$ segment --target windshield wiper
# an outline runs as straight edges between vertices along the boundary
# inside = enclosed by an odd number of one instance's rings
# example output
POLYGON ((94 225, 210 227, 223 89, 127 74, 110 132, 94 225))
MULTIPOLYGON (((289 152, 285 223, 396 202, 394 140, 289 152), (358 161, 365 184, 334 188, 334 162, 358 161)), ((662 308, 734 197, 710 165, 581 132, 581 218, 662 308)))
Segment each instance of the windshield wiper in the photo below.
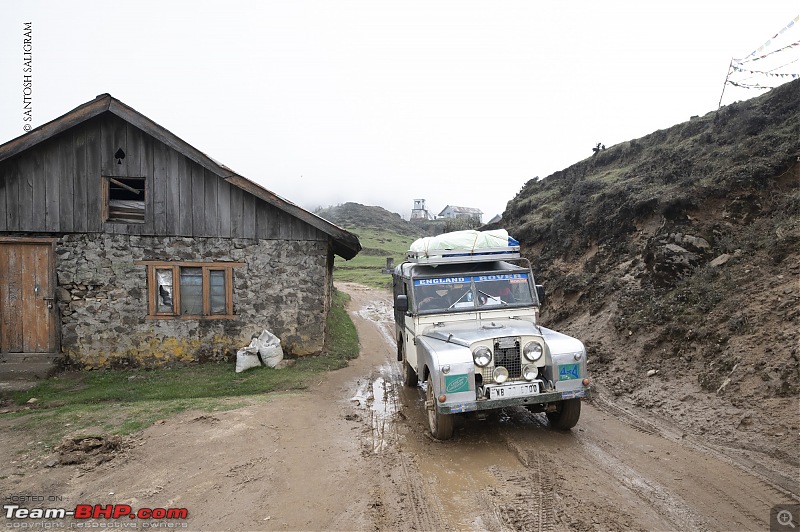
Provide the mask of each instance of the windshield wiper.
MULTIPOLYGON (((508 305, 508 303, 502 300, 503 299, 499 296, 493 296, 481 290, 477 290, 479 294, 481 294, 494 301, 498 301, 503 305, 508 305)), ((484 304, 485 305, 489 303, 488 302, 484 304)))
POLYGON ((467 294, 471 293, 471 290, 468 290, 461 296, 452 304, 448 307, 448 310, 454 308, 467 294))

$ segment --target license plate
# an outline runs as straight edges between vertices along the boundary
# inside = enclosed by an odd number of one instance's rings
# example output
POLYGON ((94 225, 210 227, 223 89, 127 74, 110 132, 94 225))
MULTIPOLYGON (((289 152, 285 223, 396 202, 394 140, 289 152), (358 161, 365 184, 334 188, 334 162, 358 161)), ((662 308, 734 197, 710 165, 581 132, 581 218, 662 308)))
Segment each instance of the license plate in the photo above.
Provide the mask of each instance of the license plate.
POLYGON ((538 383, 532 382, 533 383, 515 384, 511 385, 495 386, 490 388, 490 399, 500 399, 518 397, 531 395, 539 393, 538 383))

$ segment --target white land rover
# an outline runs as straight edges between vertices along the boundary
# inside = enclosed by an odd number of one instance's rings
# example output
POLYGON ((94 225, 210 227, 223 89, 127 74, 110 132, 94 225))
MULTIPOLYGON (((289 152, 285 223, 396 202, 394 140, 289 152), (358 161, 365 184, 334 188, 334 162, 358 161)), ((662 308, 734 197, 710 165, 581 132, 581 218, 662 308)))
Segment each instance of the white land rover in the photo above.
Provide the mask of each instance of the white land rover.
POLYGON ((586 367, 586 350, 580 340, 537 325, 538 311, 544 297, 543 287, 535 285, 529 261, 520 256, 518 243, 503 230, 482 232, 462 231, 418 240, 412 244, 406 261, 395 268, 393 286, 398 360, 402 363, 404 385, 416 387, 419 380, 427 381, 426 405, 429 428, 434 438, 448 440, 453 434, 454 416, 522 405, 534 412, 545 412, 552 427, 567 430, 576 425, 580 416, 581 398, 589 398, 590 390, 586 367))

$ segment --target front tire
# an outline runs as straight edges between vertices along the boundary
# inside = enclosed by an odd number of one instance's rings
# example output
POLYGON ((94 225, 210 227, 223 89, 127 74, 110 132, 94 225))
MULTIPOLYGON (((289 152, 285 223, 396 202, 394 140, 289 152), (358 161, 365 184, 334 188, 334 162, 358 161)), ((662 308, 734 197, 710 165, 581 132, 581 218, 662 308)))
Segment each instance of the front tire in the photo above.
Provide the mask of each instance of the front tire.
POLYGON ((427 379, 426 407, 428 416, 428 422, 429 428, 433 437, 438 440, 447 440, 452 437, 454 428, 454 420, 452 414, 440 414, 436 407, 436 399, 430 374, 427 379))
POLYGON ((558 410, 555 412, 547 412, 546 415, 549 421, 551 427, 561 430, 569 430, 575 426, 579 420, 581 408, 581 400, 578 398, 561 401, 558 405, 558 410))

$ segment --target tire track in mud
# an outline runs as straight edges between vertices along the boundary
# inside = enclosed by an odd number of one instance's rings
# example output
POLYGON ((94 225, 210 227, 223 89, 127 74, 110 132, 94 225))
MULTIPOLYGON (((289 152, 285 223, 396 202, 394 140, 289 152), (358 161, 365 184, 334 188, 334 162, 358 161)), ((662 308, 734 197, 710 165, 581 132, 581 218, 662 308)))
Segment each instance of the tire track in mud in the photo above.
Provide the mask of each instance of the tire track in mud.
POLYGON ((400 483, 406 488, 406 496, 409 501, 409 507, 404 513, 412 518, 414 526, 410 527, 416 530, 439 530, 444 528, 442 523, 440 507, 437 498, 430 495, 420 481, 420 474, 418 469, 406 453, 399 454, 400 483))
POLYGON ((800 502, 800 483, 796 478, 792 478, 781 471, 777 471, 762 464, 746 458, 738 449, 710 441, 702 442, 696 437, 688 434, 678 426, 666 419, 661 419, 649 421, 642 419, 645 414, 632 412, 608 399, 604 394, 600 393, 595 395, 591 403, 601 411, 620 419, 633 428, 643 433, 656 435, 673 442, 678 442, 738 468, 759 479, 764 486, 778 491, 795 502, 800 502))
MULTIPOLYGON (((619 493, 603 489, 604 482, 610 482, 613 476, 609 473, 598 469, 593 462, 585 463, 587 457, 577 444, 575 433, 551 430, 543 414, 534 414, 524 409, 508 409, 503 413, 508 420, 501 432, 506 445, 525 469, 528 482, 523 484, 523 489, 539 495, 542 501, 540 508, 542 530, 612 530, 617 531, 648 530, 639 524, 639 519, 629 506, 618 504, 619 493)), ((533 530, 524 522, 518 530, 533 530)))
POLYGON ((373 397, 363 405, 372 409, 380 396, 385 406, 395 401, 390 424, 375 426, 382 416, 363 416, 370 429, 364 447, 377 474, 392 479, 379 485, 370 514, 375 529, 544 531, 567 530, 657 530, 755 529, 769 525, 769 506, 783 501, 789 492, 757 475, 747 474, 712 443, 687 436, 679 427, 598 397, 585 405, 578 427, 567 433, 551 429, 543 414, 533 414, 522 408, 508 409, 483 421, 459 419, 453 439, 442 443, 432 440, 426 428, 421 388, 404 388, 396 361, 390 302, 374 304, 372 299, 352 314, 384 344, 378 370, 373 368, 363 390, 373 397))
MULTIPOLYGON (((400 444, 400 436, 398 431, 398 437, 390 451, 393 457, 398 461, 393 471, 386 472, 393 477, 398 477, 395 482, 395 486, 401 486, 398 490, 398 498, 401 502, 402 513, 405 520, 411 519, 411 530, 440 530, 445 528, 441 513, 441 505, 436 494, 428 491, 422 480, 422 476, 414 460, 414 456, 400 444)), ((395 417, 395 427, 397 428, 401 420, 405 419, 402 409, 401 391, 403 386, 399 363, 392 361, 386 366, 389 371, 396 408, 395 417)))
POLYGON ((537 532, 551 532, 556 529, 554 480, 547 463, 541 454, 528 453, 527 459, 531 461, 516 473, 494 467, 489 470, 499 479, 501 487, 489 488, 490 501, 496 509, 496 514, 505 529, 512 530, 529 530, 537 532))
POLYGON ((442 529, 436 497, 427 491, 412 455, 406 452, 399 446, 399 437, 397 426, 399 411, 398 386, 402 386, 398 369, 389 365, 381 366, 381 376, 371 382, 370 390, 381 389, 390 397, 384 404, 393 406, 388 418, 382 414, 375 415, 375 403, 371 402, 373 413, 369 435, 362 445, 371 456, 377 475, 391 479, 391 487, 381 488, 373 494, 377 502, 373 503, 373 520, 377 529, 396 529, 401 521, 403 529, 422 530, 431 530, 442 529), (387 429, 391 436, 387 438, 387 429))
POLYGON ((580 441, 581 445, 586 449, 591 457, 616 480, 629 490, 645 501, 660 515, 674 525, 675 530, 706 530, 710 528, 710 523, 691 509, 683 499, 652 479, 645 478, 642 474, 626 464, 620 459, 615 457, 600 446, 588 441, 580 441))
MULTIPOLYGON (((388 297, 379 292, 352 285, 348 291, 353 299, 351 313, 357 327, 362 347, 361 357, 372 359, 375 364, 369 371, 369 375, 357 381, 355 394, 351 398, 351 403, 361 414, 361 451, 374 473, 375 483, 370 487, 369 504, 366 513, 371 521, 371 528, 378 530, 441 530, 446 528, 441 518, 436 493, 429 490, 415 460, 416 455, 402 446, 398 420, 403 420, 401 396, 402 380, 394 355, 396 347, 393 337, 393 310, 388 297)), ((345 519, 335 522, 343 529, 353 528, 345 519)))
MULTIPOLYGON (((612 415, 618 419, 624 420, 626 424, 632 428, 645 434, 658 435, 665 437, 669 436, 665 432, 654 424, 646 421, 610 401, 601 394, 596 394, 591 403, 599 409, 612 415)), ((674 435, 670 435, 673 439, 677 439, 674 435)))

